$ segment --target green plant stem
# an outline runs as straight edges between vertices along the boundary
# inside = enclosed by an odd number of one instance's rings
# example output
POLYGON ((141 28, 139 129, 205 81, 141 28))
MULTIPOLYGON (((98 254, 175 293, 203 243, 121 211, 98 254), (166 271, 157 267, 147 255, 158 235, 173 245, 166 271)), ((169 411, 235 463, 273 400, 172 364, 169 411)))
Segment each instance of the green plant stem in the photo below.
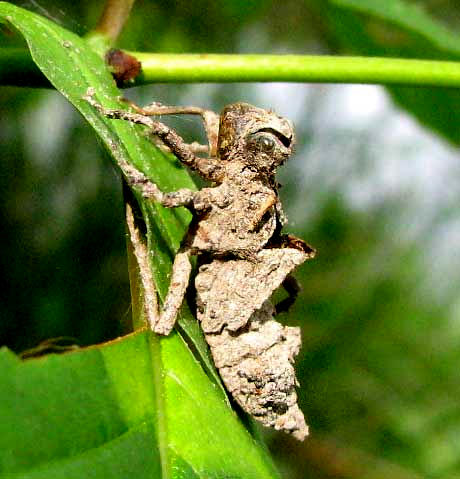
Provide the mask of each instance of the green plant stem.
MULTIPOLYGON (((460 87, 460 62, 367 57, 302 56, 298 55, 236 55, 214 54, 160 54, 128 52, 142 62, 142 74, 136 81, 135 85, 155 83, 228 82, 276 82, 331 83, 392 84, 413 86, 460 87)), ((26 50, 12 49, 0 49, 0 84, 6 85, 50 87, 49 83, 40 73, 26 50)))
POLYGON ((142 62, 143 76, 138 83, 169 82, 305 82, 393 84, 420 86, 460 87, 460 62, 437 61, 367 57, 310 56, 292 55, 236 55, 214 54, 154 54, 131 52, 132 55, 142 62))

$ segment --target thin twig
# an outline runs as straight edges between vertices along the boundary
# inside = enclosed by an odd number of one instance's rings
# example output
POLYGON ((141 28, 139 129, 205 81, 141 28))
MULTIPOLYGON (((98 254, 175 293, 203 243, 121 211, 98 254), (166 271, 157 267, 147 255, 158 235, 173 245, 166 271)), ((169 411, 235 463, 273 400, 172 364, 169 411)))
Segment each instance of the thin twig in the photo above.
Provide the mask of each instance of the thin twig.
POLYGON ((103 35, 113 44, 121 32, 129 16, 133 4, 135 0, 107 0, 102 14, 97 25, 94 30, 96 32, 103 35))

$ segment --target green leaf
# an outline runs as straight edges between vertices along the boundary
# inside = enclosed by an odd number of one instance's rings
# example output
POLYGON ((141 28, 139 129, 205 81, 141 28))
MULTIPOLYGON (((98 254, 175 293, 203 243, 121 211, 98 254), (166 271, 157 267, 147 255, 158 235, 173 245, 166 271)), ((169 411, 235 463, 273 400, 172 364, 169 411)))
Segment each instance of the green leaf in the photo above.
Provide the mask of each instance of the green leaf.
POLYGON ((272 478, 277 476, 253 440, 246 432, 194 358, 181 345, 182 341, 176 333, 161 341, 147 331, 133 334, 99 347, 92 347, 76 352, 22 361, 5 348, 0 351, 0 466, 0 477, 31 478, 152 478, 272 478), (158 370, 159 359, 164 365, 163 371, 158 370))
MULTIPOLYGON (((107 120, 96 111, 83 98, 89 87, 94 87, 97 98, 107 107, 124 107, 117 99, 120 94, 102 59, 93 51, 83 39, 37 15, 0 1, 0 16, 7 20, 23 34, 28 44, 33 59, 55 88, 63 94, 83 115, 93 127, 118 164, 133 164, 166 191, 184 187, 194 188, 194 184, 185 170, 179 167, 176 161, 164 155, 145 138, 141 129, 127 122, 107 120)), ((190 216, 186 210, 169 210, 155 204, 149 203, 145 207, 158 234, 156 244, 162 244, 151 256, 160 296, 165 296, 168 285, 167 280, 170 270, 171 262, 189 222, 190 216)), ((195 321, 190 320, 190 315, 182 314, 181 324, 211 369, 206 346, 195 321)))
MULTIPOLYGON (((457 61, 460 57, 460 36, 453 33, 431 17, 421 7, 402 0, 387 0, 383 2, 379 0, 329 0, 325 2, 317 2, 318 11, 326 21, 328 33, 340 52, 379 56, 427 59, 452 60, 457 61)), ((452 106, 460 102, 460 92, 454 89, 432 88, 387 87, 397 103, 412 113, 425 125, 439 133, 456 144, 460 144, 460 131, 457 126, 460 121, 460 112, 452 106)))
MULTIPOLYGON (((90 86, 96 90, 96 97, 107 107, 126 107, 118 99, 120 92, 117 88, 101 57, 94 52, 83 39, 39 16, 4 2, 0 2, 0 17, 8 21, 22 33, 29 47, 33 59, 54 87, 64 95, 83 115, 93 127, 118 165, 133 164, 166 191, 184 187, 194 188, 194 184, 186 171, 178 166, 178 162, 164 155, 147 140, 139 127, 123 121, 112 121, 103 117, 82 98, 90 86)), ((167 290, 171 262, 190 220, 190 214, 184 209, 169 210, 155 204, 149 203, 144 207, 150 218, 150 223, 158 235, 154 245, 161 245, 152 256, 152 265, 160 296, 164 297, 167 290)), ((188 336, 202 356, 209 370, 213 371, 205 343, 198 326, 186 310, 181 316, 180 323, 188 336)))
POLYGON ((460 37, 436 21, 419 6, 407 2, 403 0, 389 0, 382 2, 375 0, 330 0, 331 4, 336 6, 342 13, 351 12, 355 15, 362 15, 361 19, 364 30, 368 31, 368 38, 363 38, 352 36, 350 42, 356 41, 359 46, 365 40, 369 41, 370 55, 378 51, 380 56, 391 56, 425 58, 442 58, 443 51, 449 59, 458 59, 460 55, 460 37))
MULTIPOLYGON (((9 425, 2 436, 6 443, 0 449, 0 463, 4 473, 27 471, 22 477, 159 477, 159 462, 163 477, 250 478, 267 478, 278 477, 265 450, 252 439, 229 407, 197 321, 184 309, 179 320, 182 336, 175 332, 166 338, 158 338, 149 332, 129 337, 105 347, 93 348, 80 353, 31 361, 22 365, 7 353, 1 379, 10 382, 0 389, 2 425, 9 425), (192 344, 206 370, 207 376, 187 345, 192 344)), ((120 94, 103 61, 83 39, 39 16, 4 2, 0 2, 0 21, 7 21, 24 36, 34 61, 53 86, 77 108, 93 127, 119 166, 133 164, 166 191, 184 187, 193 188, 193 182, 176 160, 161 153, 145 137, 141 128, 123 121, 113 121, 101 116, 82 98, 90 87, 94 88, 96 98, 106 107, 123 108, 124 104, 117 99, 120 94)), ((168 210, 138 197, 147 225, 152 267, 160 298, 166 294, 171 262, 190 220, 190 214, 184 210, 168 210)))

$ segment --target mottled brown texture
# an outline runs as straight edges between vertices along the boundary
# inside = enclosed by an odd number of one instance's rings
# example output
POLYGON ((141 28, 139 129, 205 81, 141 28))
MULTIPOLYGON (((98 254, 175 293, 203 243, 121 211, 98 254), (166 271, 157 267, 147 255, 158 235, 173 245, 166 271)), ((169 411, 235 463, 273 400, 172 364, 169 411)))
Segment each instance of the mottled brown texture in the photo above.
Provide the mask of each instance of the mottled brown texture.
POLYGON ((190 271, 189 256, 197 254, 200 266, 196 281, 198 316, 216 365, 228 390, 243 409, 264 425, 290 433, 302 441, 308 433, 308 428, 297 404, 296 379, 293 364, 301 344, 299 328, 282 326, 274 320, 275 309, 269 300, 274 290, 283 285, 291 296, 283 305, 291 304, 299 289, 290 275, 294 268, 315 255, 314 250, 300 239, 281 233, 285 218, 278 195, 275 171, 291 154, 294 141, 293 129, 290 122, 272 112, 243 103, 236 103, 225 107, 219 118, 214 113, 194 107, 169 107, 155 103, 145 108, 134 107, 136 113, 105 109, 93 99, 93 92, 89 91, 85 98, 107 117, 127 120, 147 126, 153 136, 157 137, 186 165, 195 170, 204 178, 213 182, 212 186, 196 192, 188 190, 165 193, 130 166, 122 169, 131 187, 139 188, 143 195, 168 207, 187 206, 195 216, 174 263, 170 288, 162 309, 151 321, 152 329, 159 334, 168 334, 173 326, 189 280, 190 271), (210 157, 202 158, 173 130, 148 116, 175 113, 201 114, 208 136, 210 157))
POLYGON ((267 300, 294 268, 309 258, 308 254, 295 249, 263 249, 256 254, 255 262, 241 259, 227 260, 215 260, 211 263, 201 266, 195 281, 197 293, 197 305, 198 315, 215 363, 228 390, 241 407, 264 425, 289 432, 302 441, 309 431, 302 413, 298 407, 295 389, 297 383, 293 362, 301 346, 300 328, 286 327, 272 319, 275 312, 273 305, 267 300))

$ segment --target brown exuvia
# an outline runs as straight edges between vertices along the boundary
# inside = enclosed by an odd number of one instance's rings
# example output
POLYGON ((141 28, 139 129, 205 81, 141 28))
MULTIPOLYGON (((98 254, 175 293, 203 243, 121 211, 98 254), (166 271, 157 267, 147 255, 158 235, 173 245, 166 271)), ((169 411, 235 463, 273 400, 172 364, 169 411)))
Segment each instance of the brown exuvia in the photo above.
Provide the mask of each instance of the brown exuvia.
POLYGON ((186 165, 196 171, 213 185, 196 192, 185 189, 165 194, 141 173, 130 166, 123 169, 129 185, 140 189, 143 195, 168 207, 186 206, 194 215, 190 228, 175 258, 169 292, 160 312, 149 316, 153 331, 166 335, 172 330, 187 287, 191 270, 189 255, 198 255, 199 269, 195 281, 197 297, 197 314, 217 368, 227 389, 244 410, 264 425, 287 432, 302 441, 308 433, 308 428, 297 404, 296 379, 293 363, 301 345, 300 328, 284 326, 274 320, 276 312, 293 301, 299 289, 291 274, 294 268, 315 255, 315 250, 299 239, 280 233, 285 220, 278 194, 274 171, 291 155, 294 139, 293 127, 289 121, 271 112, 242 102, 226 106, 220 115, 195 107, 169 107, 155 103, 143 109, 131 104, 135 112, 105 109, 94 100, 94 91, 89 91, 85 98, 105 116, 146 125, 153 136, 159 139, 186 165), (207 147, 195 143, 186 144, 176 132, 150 116, 163 114, 199 114, 203 119, 209 142, 207 147), (270 301, 271 294, 280 286, 284 286, 291 296, 275 308, 270 301), (209 152, 206 158, 197 154, 204 151, 209 152))

